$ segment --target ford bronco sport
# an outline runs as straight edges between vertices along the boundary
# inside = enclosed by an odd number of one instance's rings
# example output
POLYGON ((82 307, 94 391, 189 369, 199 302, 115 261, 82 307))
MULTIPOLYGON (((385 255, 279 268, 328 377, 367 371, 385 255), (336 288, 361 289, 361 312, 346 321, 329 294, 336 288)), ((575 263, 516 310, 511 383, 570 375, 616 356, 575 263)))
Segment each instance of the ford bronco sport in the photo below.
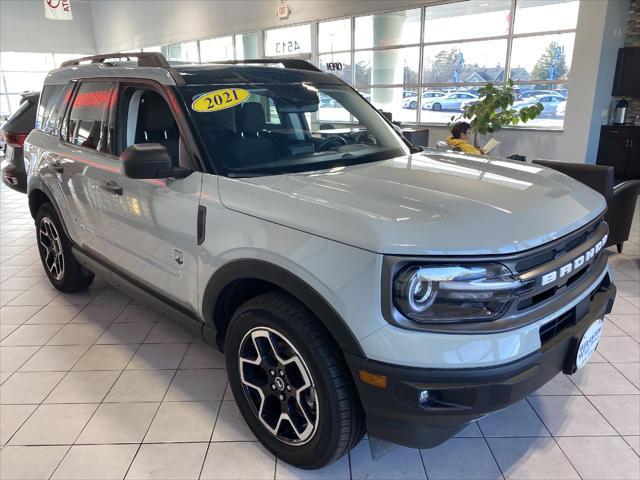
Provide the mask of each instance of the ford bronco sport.
POLYGON ((604 315, 611 310, 616 291, 603 249, 607 235, 604 197, 564 175, 532 164, 412 147, 376 109, 347 84, 304 61, 287 59, 172 66, 158 53, 101 55, 68 62, 47 76, 41 95, 36 128, 25 141, 29 207, 34 218, 42 263, 53 286, 66 293, 87 288, 95 274, 189 326, 224 352, 232 391, 241 413, 255 435, 277 457, 305 469, 318 468, 348 452, 367 431, 371 440, 424 448, 438 445, 475 419, 518 401, 562 372, 570 374, 583 365, 597 346, 604 315))

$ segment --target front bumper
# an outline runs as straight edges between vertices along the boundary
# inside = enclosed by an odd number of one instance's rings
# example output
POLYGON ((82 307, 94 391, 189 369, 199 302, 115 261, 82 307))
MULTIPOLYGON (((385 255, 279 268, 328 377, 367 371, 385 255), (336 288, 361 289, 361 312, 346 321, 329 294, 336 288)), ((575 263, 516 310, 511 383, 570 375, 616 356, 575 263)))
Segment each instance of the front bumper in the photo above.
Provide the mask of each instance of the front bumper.
POLYGON ((567 313, 555 320, 553 335, 549 335, 548 323, 541 328, 542 347, 536 352, 522 359, 508 364, 487 368, 465 369, 426 369, 396 366, 365 359, 344 353, 358 389, 366 415, 367 432, 373 437, 414 448, 430 448, 438 445, 457 433, 469 422, 484 415, 504 408, 524 398, 548 382, 560 372, 571 373, 575 371, 574 359, 578 344, 584 333, 593 322, 611 311, 616 293, 616 289, 608 273, 600 285, 567 313), (387 377, 387 388, 378 388, 362 382, 359 375, 360 370, 387 377), (429 399, 421 405, 419 397, 422 390, 429 390, 429 399))

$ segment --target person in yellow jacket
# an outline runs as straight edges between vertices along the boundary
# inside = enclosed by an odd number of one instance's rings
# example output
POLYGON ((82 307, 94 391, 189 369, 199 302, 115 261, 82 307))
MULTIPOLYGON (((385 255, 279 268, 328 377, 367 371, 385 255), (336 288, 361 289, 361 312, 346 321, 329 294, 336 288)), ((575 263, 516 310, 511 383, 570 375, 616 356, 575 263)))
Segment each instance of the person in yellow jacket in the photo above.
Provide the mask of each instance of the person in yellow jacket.
POLYGON ((481 155, 485 153, 479 148, 477 148, 470 143, 468 137, 468 132, 471 127, 469 123, 461 121, 454 124, 451 130, 451 136, 447 138, 447 144, 453 148, 457 148, 463 152, 481 155))

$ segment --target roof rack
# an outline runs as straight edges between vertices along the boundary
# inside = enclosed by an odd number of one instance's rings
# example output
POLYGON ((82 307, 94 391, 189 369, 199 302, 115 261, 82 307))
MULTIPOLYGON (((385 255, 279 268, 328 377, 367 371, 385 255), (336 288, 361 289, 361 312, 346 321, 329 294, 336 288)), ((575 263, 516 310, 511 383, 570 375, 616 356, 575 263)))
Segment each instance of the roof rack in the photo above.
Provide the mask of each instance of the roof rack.
POLYGON ((125 58, 131 61, 131 59, 137 59, 139 67, 158 67, 169 68, 171 67, 162 53, 156 52, 128 52, 126 53, 117 53, 105 54, 83 57, 66 61, 61 64, 61 68, 79 65, 82 62, 99 63, 103 63, 107 60, 112 59, 120 59, 125 58))
POLYGON ((311 63, 305 60, 292 58, 273 58, 265 59, 260 59, 232 60, 210 62, 217 64, 281 64, 286 68, 322 72, 320 69, 311 63))

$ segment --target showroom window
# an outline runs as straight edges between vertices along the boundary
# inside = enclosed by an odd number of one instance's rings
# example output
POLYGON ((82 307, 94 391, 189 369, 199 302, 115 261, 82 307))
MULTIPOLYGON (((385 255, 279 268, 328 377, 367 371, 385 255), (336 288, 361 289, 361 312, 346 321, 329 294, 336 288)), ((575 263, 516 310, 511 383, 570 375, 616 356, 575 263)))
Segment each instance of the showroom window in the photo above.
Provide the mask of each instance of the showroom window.
POLYGON ((279 28, 265 31, 264 36, 264 49, 266 57, 273 57, 294 55, 303 58, 310 58, 311 50, 311 25, 307 24, 289 27, 279 28))
POLYGON ((258 32, 248 32, 250 33, 239 34, 234 36, 235 44, 235 59, 241 60, 246 59, 252 59, 261 58, 262 56, 260 49, 258 32))
POLYGON ((478 98, 478 89, 488 82, 504 86, 509 78, 514 79, 518 106, 541 100, 544 107, 542 115, 526 125, 547 128, 562 128, 579 5, 579 0, 469 0, 398 11, 318 22, 317 63, 322 70, 337 76, 354 86, 377 107, 392 114, 394 120, 409 123, 445 124, 461 113, 464 104, 478 98))
POLYGON ((166 45, 162 47, 161 51, 168 61, 176 61, 192 63, 199 63, 200 61, 198 42, 194 41, 192 42, 188 42, 166 45))
POLYGON ((70 59, 86 56, 86 54, 64 54, 20 52, 0 52, 0 116, 8 116, 15 112, 21 102, 21 94, 30 91, 40 91, 47 72, 59 66, 63 62, 70 59))
POLYGON ((200 41, 200 59, 202 63, 207 62, 229 60, 234 60, 234 46, 233 44, 234 40, 233 36, 222 37, 200 41))

